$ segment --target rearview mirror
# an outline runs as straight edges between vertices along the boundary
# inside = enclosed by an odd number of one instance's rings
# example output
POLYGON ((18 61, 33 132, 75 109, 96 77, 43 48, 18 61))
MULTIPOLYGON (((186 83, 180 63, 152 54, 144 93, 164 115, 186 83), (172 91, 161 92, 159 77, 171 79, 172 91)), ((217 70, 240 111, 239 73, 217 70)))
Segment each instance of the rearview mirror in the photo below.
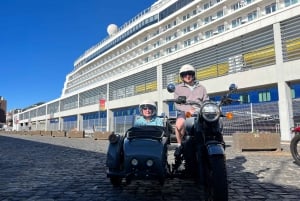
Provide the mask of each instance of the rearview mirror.
POLYGON ((169 93, 173 93, 175 90, 175 85, 172 83, 171 83, 167 85, 167 89, 169 93))
POLYGON ((232 92, 236 91, 238 87, 237 86, 236 84, 232 83, 229 88, 229 91, 232 92))

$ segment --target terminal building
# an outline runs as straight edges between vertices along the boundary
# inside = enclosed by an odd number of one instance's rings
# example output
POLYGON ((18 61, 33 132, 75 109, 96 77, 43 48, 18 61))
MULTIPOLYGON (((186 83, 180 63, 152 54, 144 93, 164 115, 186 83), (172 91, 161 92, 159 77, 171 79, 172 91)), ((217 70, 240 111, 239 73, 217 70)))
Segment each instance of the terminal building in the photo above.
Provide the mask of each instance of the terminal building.
POLYGON ((228 86, 232 83, 238 84, 239 90, 234 96, 239 99, 240 103, 232 106, 235 116, 235 126, 232 122, 226 126, 226 134, 230 135, 239 129, 249 132, 260 130, 280 133, 282 140, 290 140, 290 127, 300 124, 300 7, 299 0, 159 0, 150 7, 144 10, 120 27, 114 24, 107 26, 108 36, 83 53, 74 63, 74 68, 66 77, 61 96, 56 99, 28 109, 14 115, 14 130, 21 130, 50 130, 55 131, 76 129, 82 131, 91 130, 123 132, 131 126, 134 115, 138 114, 138 104, 146 99, 155 100, 158 106, 158 113, 164 113, 170 116, 174 110, 173 104, 166 104, 164 100, 174 97, 165 90, 168 83, 179 83, 179 68, 185 64, 192 64, 196 69, 196 77, 207 89, 211 99, 218 100, 228 90, 228 86))

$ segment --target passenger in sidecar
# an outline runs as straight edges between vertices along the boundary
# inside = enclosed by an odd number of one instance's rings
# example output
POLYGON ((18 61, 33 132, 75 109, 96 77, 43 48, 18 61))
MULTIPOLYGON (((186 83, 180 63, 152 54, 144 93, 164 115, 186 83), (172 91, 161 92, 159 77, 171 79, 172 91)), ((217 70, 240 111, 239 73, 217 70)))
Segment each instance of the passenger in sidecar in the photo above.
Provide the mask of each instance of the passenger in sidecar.
POLYGON ((107 175, 114 186, 119 186, 121 183, 123 178, 125 178, 127 183, 134 179, 145 179, 158 180, 162 184, 170 172, 170 166, 167 161, 168 149, 169 135, 166 127, 158 126, 142 126, 138 127, 133 127, 127 130, 124 136, 113 134, 109 137, 109 145, 107 155, 107 164, 108 170, 107 175))

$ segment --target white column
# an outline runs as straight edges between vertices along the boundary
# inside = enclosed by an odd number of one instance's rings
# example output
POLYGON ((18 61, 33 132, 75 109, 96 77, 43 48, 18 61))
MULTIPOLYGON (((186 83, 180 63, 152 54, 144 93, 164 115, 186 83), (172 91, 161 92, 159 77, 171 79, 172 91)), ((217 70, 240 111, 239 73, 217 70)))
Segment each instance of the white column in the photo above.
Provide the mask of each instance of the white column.
POLYGON ((79 131, 83 131, 83 115, 79 114, 77 114, 77 130, 79 131))
POLYGON ((114 131, 114 127, 113 114, 112 110, 110 110, 109 101, 109 82, 107 85, 106 103, 106 113, 107 117, 106 122, 107 120, 106 125, 107 123, 106 131, 114 131))
POLYGON ((293 125, 293 118, 292 103, 291 90, 288 84, 284 79, 282 75, 283 75, 283 66, 282 46, 281 41, 282 41, 280 29, 280 23, 277 23, 273 25, 274 33, 274 42, 276 57, 276 68, 278 79, 277 85, 278 87, 278 93, 279 99, 278 104, 279 110, 280 126, 281 140, 285 140, 289 141, 291 140, 290 129, 293 125))
POLYGON ((162 78, 163 80, 162 75, 162 65, 160 65, 162 64, 158 65, 156 69, 157 69, 157 88, 159 96, 158 95, 156 102, 157 100, 157 114, 159 115, 164 112, 165 112, 164 108, 163 107, 163 103, 162 105, 163 101, 162 90, 163 83, 162 78))

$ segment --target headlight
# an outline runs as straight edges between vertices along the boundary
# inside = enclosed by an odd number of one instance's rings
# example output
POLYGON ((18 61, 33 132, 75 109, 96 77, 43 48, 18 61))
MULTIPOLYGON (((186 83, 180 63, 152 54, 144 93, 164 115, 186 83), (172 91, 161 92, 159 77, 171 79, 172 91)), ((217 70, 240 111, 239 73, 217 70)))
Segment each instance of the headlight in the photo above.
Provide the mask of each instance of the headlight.
POLYGON ((154 164, 153 160, 150 159, 146 161, 147 168, 148 167, 154 166, 152 165, 154 164))
POLYGON ((221 112, 219 106, 213 103, 205 103, 202 107, 200 112, 201 112, 202 117, 207 121, 209 122, 213 122, 219 119, 221 112))
POLYGON ((138 165, 138 160, 134 158, 131 160, 131 165, 136 166, 138 165))
POLYGON ((111 144, 114 144, 118 142, 119 138, 116 134, 113 133, 109 135, 108 139, 111 144))

